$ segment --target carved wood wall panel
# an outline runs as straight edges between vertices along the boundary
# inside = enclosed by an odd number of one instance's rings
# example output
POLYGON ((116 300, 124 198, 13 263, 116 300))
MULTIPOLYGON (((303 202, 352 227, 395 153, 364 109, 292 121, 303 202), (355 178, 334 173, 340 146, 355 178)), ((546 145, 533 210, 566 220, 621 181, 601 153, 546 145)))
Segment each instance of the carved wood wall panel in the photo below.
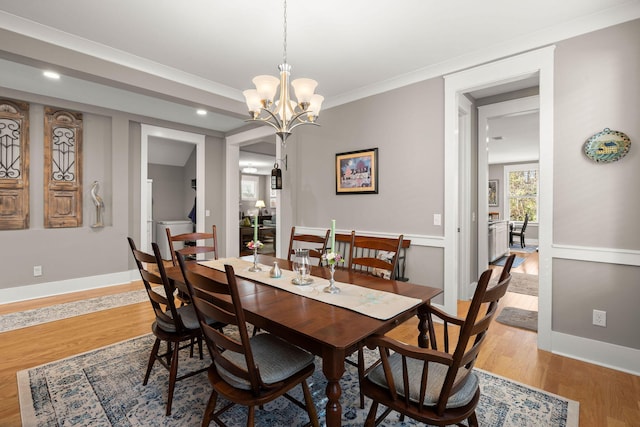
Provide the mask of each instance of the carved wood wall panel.
POLYGON ((82 114, 57 109, 50 107, 45 107, 45 124, 44 147, 45 162, 44 167, 44 227, 49 228, 69 228, 82 226, 82 139, 83 129, 82 114))
POLYGON ((5 99, 0 99, 0 230, 25 229, 29 227, 29 103, 5 99))

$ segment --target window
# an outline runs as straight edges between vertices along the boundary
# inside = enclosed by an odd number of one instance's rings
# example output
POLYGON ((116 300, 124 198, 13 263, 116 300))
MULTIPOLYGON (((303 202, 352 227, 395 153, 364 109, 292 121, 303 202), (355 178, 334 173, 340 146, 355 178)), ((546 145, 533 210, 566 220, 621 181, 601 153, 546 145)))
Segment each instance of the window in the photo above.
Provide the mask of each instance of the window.
POLYGON ((241 200, 246 201, 254 201, 258 199, 258 191, 259 177, 251 175, 242 175, 241 180, 241 200))
POLYGON ((538 222, 538 190, 539 186, 538 175, 538 163, 535 164, 522 164, 505 166, 504 172, 505 176, 508 212, 507 212, 509 220, 514 221, 524 221, 525 215, 528 214, 530 222, 538 222))

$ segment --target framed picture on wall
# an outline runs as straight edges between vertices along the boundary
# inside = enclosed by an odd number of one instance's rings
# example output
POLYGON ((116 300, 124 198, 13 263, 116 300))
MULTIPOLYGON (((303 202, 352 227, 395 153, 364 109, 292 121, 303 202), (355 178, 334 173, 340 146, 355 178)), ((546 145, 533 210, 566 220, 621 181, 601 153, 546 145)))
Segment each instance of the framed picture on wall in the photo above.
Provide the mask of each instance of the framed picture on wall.
POLYGON ((488 183, 488 206, 493 207, 499 206, 498 205, 498 185, 499 181, 497 180, 489 180, 488 183))
POLYGON ((242 175, 241 180, 241 201, 253 201, 258 199, 258 193, 259 177, 251 175, 242 175))
POLYGON ((377 158, 378 148, 371 149, 341 153, 337 153, 335 160, 336 186, 336 194, 378 194, 378 175, 377 158))

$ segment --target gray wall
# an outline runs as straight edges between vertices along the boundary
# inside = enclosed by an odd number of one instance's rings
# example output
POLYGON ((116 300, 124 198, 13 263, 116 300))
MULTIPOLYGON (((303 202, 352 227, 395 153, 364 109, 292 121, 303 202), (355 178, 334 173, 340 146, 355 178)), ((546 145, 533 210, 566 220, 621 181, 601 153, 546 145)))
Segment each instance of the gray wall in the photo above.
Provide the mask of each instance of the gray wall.
MULTIPOLYGON (((30 229, 0 231, 0 289, 39 284, 128 271, 134 267, 125 237, 139 235, 140 166, 140 122, 198 133, 206 133, 206 130, 126 114, 105 109, 8 89, 0 88, 0 96, 30 102, 30 229), (84 113, 83 150, 83 226, 77 228, 43 229, 43 111, 45 105, 66 108, 84 113), (89 196, 90 186, 95 179, 100 182, 100 193, 105 203, 105 227, 96 229, 89 227, 95 221, 95 209, 89 196), (33 277, 34 265, 42 265, 43 276, 33 277)), ((208 135, 205 142, 207 186, 205 208, 213 213, 204 223, 208 229, 213 223, 220 224, 219 239, 224 237, 225 231, 223 225, 224 181, 222 173, 224 161, 223 140, 218 136, 208 135)))
MULTIPOLYGON (((558 43, 555 54, 554 211, 553 235, 555 245, 571 245, 619 250, 640 250, 640 225, 637 214, 640 210, 640 194, 637 189, 640 182, 640 153, 638 149, 640 138, 640 121, 637 116, 640 109, 640 20, 630 22, 558 43), (633 143, 628 155, 617 163, 597 164, 587 159, 582 152, 583 143, 593 134, 601 131, 606 127, 626 133, 633 143)), ((640 315, 637 304, 640 299, 640 267, 634 266, 555 259, 553 263, 553 330, 615 344, 640 349, 639 333, 640 315), (608 312, 606 329, 591 325, 592 309, 604 309, 608 312)))
MULTIPOLYGON (((337 229, 442 237, 443 226, 433 226, 433 213, 443 213, 444 207, 443 181, 444 167, 443 126, 444 82, 440 77, 327 110, 321 114, 321 127, 299 127, 287 143, 289 170, 283 171, 285 179, 283 192, 292 191, 293 225, 329 228, 331 219, 335 219, 337 229), (375 194, 335 195, 335 154, 378 147, 379 193, 375 194)), ((442 287, 443 267, 443 249, 415 246, 410 249, 406 274, 412 282, 442 287)), ((292 224, 283 223, 284 230, 289 229, 292 224)))

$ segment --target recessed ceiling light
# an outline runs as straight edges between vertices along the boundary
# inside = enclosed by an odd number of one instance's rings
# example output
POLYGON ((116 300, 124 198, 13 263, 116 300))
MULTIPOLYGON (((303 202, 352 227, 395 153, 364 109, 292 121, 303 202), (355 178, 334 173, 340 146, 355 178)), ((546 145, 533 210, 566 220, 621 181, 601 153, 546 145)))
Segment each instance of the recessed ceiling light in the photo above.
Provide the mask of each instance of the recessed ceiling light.
POLYGON ((203 109, 199 109, 195 112, 197 112, 197 114, 202 116, 207 115, 207 111, 203 109))
POLYGON ((44 71, 43 74, 46 77, 52 79, 60 79, 60 74, 57 73, 53 71, 44 71))

